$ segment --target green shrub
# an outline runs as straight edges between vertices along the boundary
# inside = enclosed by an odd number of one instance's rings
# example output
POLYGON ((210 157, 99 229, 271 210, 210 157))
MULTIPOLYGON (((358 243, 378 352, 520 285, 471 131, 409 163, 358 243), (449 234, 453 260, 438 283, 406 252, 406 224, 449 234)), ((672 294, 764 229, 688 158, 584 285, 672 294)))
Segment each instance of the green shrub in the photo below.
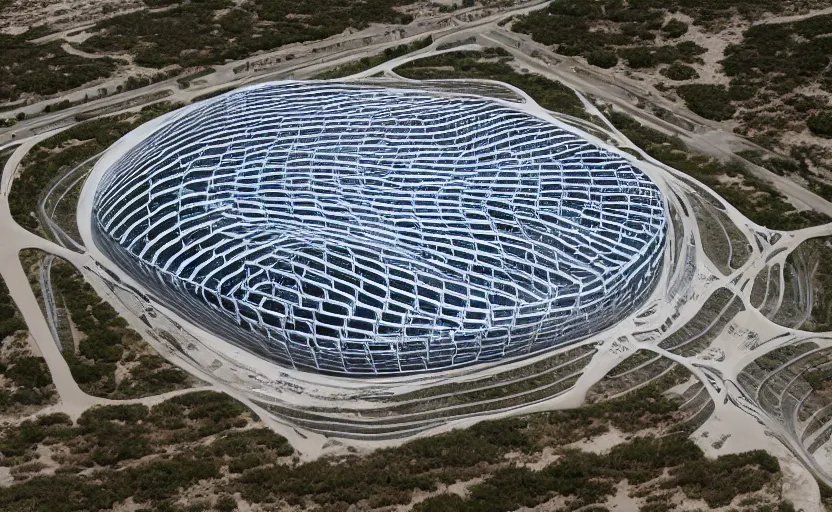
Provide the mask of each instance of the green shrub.
POLYGON ((598 50, 590 53, 587 57, 587 62, 591 65, 606 69, 614 67, 618 62, 618 58, 615 53, 607 50, 598 50))
POLYGON ((243 415, 251 412, 243 404, 224 394, 208 391, 200 391, 177 396, 153 407, 147 420, 157 427, 169 430, 183 429, 190 423, 195 423, 182 434, 193 440, 209 436, 229 429, 243 427, 249 423, 243 415))
POLYGON ((670 38, 677 38, 687 33, 688 29, 688 24, 679 20, 675 19, 671 19, 662 27, 662 31, 670 38))
POLYGON ((37 426, 47 427, 57 425, 61 425, 72 426, 73 422, 67 414, 63 413, 53 413, 48 415, 40 416, 37 420, 37 426))
POLYGON ((30 356, 18 358, 9 367, 5 372, 5 376, 13 381, 17 386, 31 388, 41 388, 52 384, 52 380, 47 366, 43 358, 30 356))
POLYGON ((672 80, 682 81, 700 78, 696 70, 690 66, 678 63, 674 63, 661 71, 661 74, 672 80))
POLYGON ((45 392, 39 389, 24 388, 20 388, 10 395, 11 403, 22 405, 40 405, 47 402, 51 393, 45 392))
POLYGON ((655 51, 650 48, 643 47, 639 48, 631 48, 622 50, 618 53, 625 59, 628 66, 634 69, 651 68, 655 66, 660 62, 655 51))
POLYGON ((733 101, 746 101, 752 99, 756 95, 757 89, 753 87, 737 85, 732 85, 728 88, 728 92, 729 98, 733 101))
POLYGON ((682 60, 689 59, 703 54, 707 52, 707 49, 699 45, 692 41, 683 41, 685 42, 678 43, 675 48, 683 58, 682 60))
MULTIPOLYGON (((7 456, 27 458, 38 444, 68 443, 72 464, 50 476, 37 476, 0 489, 0 510, 54 510, 72 512, 109 509, 130 497, 150 510, 173 511, 213 509, 231 511, 236 507, 235 492, 249 503, 337 511, 358 507, 378 509, 411 502, 414 490, 435 491, 439 485, 479 478, 484 480, 470 487, 467 498, 441 493, 413 507, 420 512, 506 512, 539 505, 558 495, 567 497, 570 508, 601 512, 604 508, 592 505, 614 496, 617 483, 625 479, 634 484, 669 474, 668 494, 679 492, 721 504, 731 493, 753 492, 773 483, 780 469, 775 459, 759 451, 709 460, 689 438, 679 434, 656 437, 633 437, 603 455, 568 449, 559 450, 560 457, 539 471, 507 464, 507 453, 539 453, 543 447, 561 447, 575 440, 559 434, 584 437, 598 421, 635 430, 643 427, 661 430, 678 419, 678 408, 661 393, 681 375, 665 377, 620 399, 589 405, 585 408, 487 422, 360 456, 326 457, 312 462, 284 464, 278 458, 292 453, 285 439, 264 428, 230 431, 228 423, 213 441, 188 435, 209 421, 228 422, 227 408, 235 401, 219 393, 199 392, 172 398, 148 410, 140 404, 95 407, 84 414, 76 427, 65 415, 52 415, 4 432, 0 438, 0 452, 7 456), (195 502, 184 509, 176 503, 199 481, 216 488, 217 499, 195 502), (160 454, 155 459, 119 467, 119 461, 136 459, 150 452, 160 454), (177 456, 164 454, 178 449, 177 456)), ((657 507, 661 499, 646 500, 657 507)))
POLYGON ((225 456, 233 458, 248 454, 257 453, 258 449, 270 450, 278 456, 290 456, 294 451, 285 438, 274 433, 270 428, 259 428, 238 432, 233 432, 221 436, 213 442, 210 448, 213 454, 220 457, 225 456))
POLYGON ((807 125, 813 134, 823 137, 832 137, 832 112, 828 111, 817 113, 811 116, 807 120, 807 125))
POLYGON ((173 366, 158 355, 141 353, 149 348, 138 333, 129 328, 125 319, 119 316, 112 306, 101 299, 78 271, 67 262, 59 260, 52 265, 52 280, 54 288, 78 330, 87 335, 78 344, 78 351, 66 350, 64 356, 74 378, 86 393, 113 398, 132 398, 168 392, 188 384, 190 376, 182 370, 173 366), (117 382, 115 372, 119 362, 134 362, 126 376, 117 382))
POLYGON ((671 471, 671 479, 664 483, 662 487, 671 488, 677 486, 682 487, 687 495, 694 499, 703 499, 712 508, 728 506, 736 495, 759 491, 771 481, 773 475, 781 471, 776 458, 761 450, 756 450, 739 454, 724 455, 714 460, 707 459, 693 460, 671 471))
POLYGON ((219 512, 233 512, 237 507, 237 502, 234 497, 227 494, 224 494, 217 498, 214 504, 214 508, 219 512))
POLYGON ((677 94, 683 99, 690 110, 704 118, 719 121, 731 119, 736 112, 736 108, 732 105, 730 96, 726 87, 720 85, 702 84, 680 85, 676 90, 677 94))
POLYGON ((101 406, 93 407, 87 410, 79 417, 78 424, 82 426, 91 427, 107 422, 116 421, 126 423, 136 423, 147 418, 149 411, 147 407, 141 404, 130 404, 128 405, 119 405, 101 406))
POLYGON ((715 7, 709 4, 707 10, 687 3, 672 2, 672 6, 658 0, 651 0, 636 2, 588 2, 581 0, 554 0, 548 7, 518 18, 511 27, 514 31, 531 35, 536 42, 555 47, 558 53, 571 56, 580 55, 589 59, 597 51, 613 51, 633 68, 651 68, 662 63, 669 64, 678 60, 690 62, 692 58, 707 51, 692 42, 684 42, 677 46, 655 46, 655 41, 660 30, 669 39, 677 38, 687 32, 689 25, 675 18, 664 23, 668 10, 679 11, 693 15, 703 10, 713 13, 715 7))
MULTIPOLYGON (((15 334, 18 331, 26 330, 27 326, 18 312, 16 307, 13 302, 5 283, 0 278, 0 343, 4 339, 15 334)), ((0 158, 0 163, 2 163, 3 158, 0 158)))
POLYGON ((430 498, 415 505, 413 509, 414 512, 465 512, 467 504, 462 498, 455 494, 449 494, 445 493, 430 498))
POLYGON ((12 335, 19 331, 25 330, 28 328, 22 318, 18 317, 14 317, 12 318, 8 318, 0 321, 0 339, 2 339, 12 335))
POLYGON ((695 61, 697 56, 707 50, 691 42, 683 42, 676 45, 630 47, 618 50, 619 56, 625 59, 630 67, 637 68, 650 68, 660 64, 672 64, 678 61, 689 62, 695 61))
POLYGON ((5 320, 14 317, 17 311, 13 304, 11 303, 10 298, 7 293, 3 297, 5 301, 2 303, 0 303, 0 320, 5 320))
POLYGON ((824 389, 832 383, 832 369, 813 369, 813 370, 804 374, 806 380, 814 391, 819 391, 824 389))
MULTIPOLYGON (((418 511, 507 512, 523 507, 534 507, 549 500, 556 495, 573 497, 572 508, 602 502, 615 493, 615 484, 625 478, 630 484, 644 483, 662 475, 666 468, 671 468, 671 480, 662 484, 666 489, 680 487, 685 494, 694 499, 702 497, 711 506, 725 506, 735 495, 758 491, 770 483, 779 470, 776 460, 762 452, 748 452, 743 454, 724 456, 714 460, 707 459, 695 443, 683 435, 671 435, 660 438, 652 437, 639 437, 614 447, 607 456, 567 449, 554 463, 537 472, 524 467, 510 467, 497 470, 482 483, 470 488, 468 499, 446 494, 432 497, 413 509, 418 511)), ((664 510, 658 505, 654 510, 664 510)))

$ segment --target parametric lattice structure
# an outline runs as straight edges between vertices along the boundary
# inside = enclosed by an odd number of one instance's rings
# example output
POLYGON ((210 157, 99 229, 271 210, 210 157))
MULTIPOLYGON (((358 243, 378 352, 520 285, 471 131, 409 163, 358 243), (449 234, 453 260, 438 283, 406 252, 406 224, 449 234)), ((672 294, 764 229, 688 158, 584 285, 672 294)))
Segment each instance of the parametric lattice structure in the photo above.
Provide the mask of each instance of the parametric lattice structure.
POLYGON ((308 82, 266 84, 209 100, 172 117, 124 154, 103 176, 94 200, 93 229, 97 247, 173 309, 244 349, 284 365, 332 374, 364 376, 438 370, 532 354, 581 339, 618 321, 649 294, 663 258, 666 229, 665 205, 660 191, 641 170, 548 121, 497 100, 366 86, 308 82))

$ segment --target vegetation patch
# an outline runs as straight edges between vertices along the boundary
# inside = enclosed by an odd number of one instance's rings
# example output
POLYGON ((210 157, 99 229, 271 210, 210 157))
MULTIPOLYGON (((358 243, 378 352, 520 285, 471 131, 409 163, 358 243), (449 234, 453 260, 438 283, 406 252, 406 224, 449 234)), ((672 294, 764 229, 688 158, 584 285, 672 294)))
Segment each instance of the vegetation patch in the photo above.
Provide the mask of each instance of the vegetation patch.
POLYGON ((697 56, 703 54, 706 50, 692 42, 683 42, 676 45, 667 45, 658 47, 640 46, 629 48, 625 48, 618 51, 619 55, 626 60, 628 66, 635 69, 652 68, 661 64, 674 64, 680 60, 686 62, 697 62, 697 56))
MULTIPOLYGON (((799 279, 803 286, 809 286, 810 294, 806 297, 795 297, 791 295, 783 298, 784 302, 788 302, 789 297, 793 300, 800 300, 801 304, 792 305, 804 319, 798 329, 815 332, 827 332, 832 330, 832 240, 828 237, 808 239, 799 245, 788 257, 785 264, 785 276, 793 275, 793 279, 799 279), (809 303, 803 304, 804 299, 809 303)), ((791 305, 783 303, 780 309, 784 309, 791 305)))
POLYGON ((809 84, 818 79, 823 88, 832 87, 832 77, 828 70, 831 45, 828 34, 832 33, 832 15, 812 17, 792 23, 771 24, 752 26, 746 30, 740 43, 728 47, 725 52, 726 58, 722 63, 726 74, 732 78, 732 84, 750 86, 763 90, 767 89, 783 94, 791 91, 800 86, 809 84))
POLYGON ((137 503, 149 503, 153 510, 170 510, 176 495, 199 481, 220 478, 224 468, 243 458, 257 456, 274 464, 294 452, 284 438, 263 427, 252 412, 226 395, 212 392, 197 392, 176 397, 149 408, 141 404, 100 406, 89 409, 75 423, 63 413, 47 415, 4 430, 0 436, 0 463, 13 466, 17 482, 10 487, 0 489, 0 508, 11 511, 26 510, 61 510, 72 511, 109 509, 131 497, 137 503), (54 468, 53 474, 38 471, 49 467, 54 468))
MULTIPOLYGON (((380 451, 365 457, 349 457, 336 463, 321 461, 296 468, 275 467, 244 473, 235 489, 248 501, 259 502, 316 503, 340 510, 354 503, 369 503, 371 508, 407 503, 414 488, 433 493, 439 483, 447 484, 479 477, 486 480, 468 489, 469 498, 440 495, 428 499, 413 510, 509 511, 541 504, 556 496, 564 497, 570 510, 604 502, 615 493, 615 484, 624 479, 653 489, 677 487, 673 479, 659 480, 665 468, 705 460, 700 450, 682 434, 635 438, 614 448, 608 455, 595 455, 568 448, 567 444, 604 433, 611 426, 626 432, 636 432, 645 428, 669 429, 680 418, 676 405, 657 391, 667 385, 666 378, 649 385, 622 399, 596 404, 579 409, 479 424, 470 429, 409 443, 399 448, 380 451), (532 470, 521 463, 545 448, 554 449, 559 458, 539 471, 532 470), (520 454, 517 463, 505 462, 508 453, 520 454), (351 469, 348 479, 338 475, 344 466, 351 469)), ((777 482, 777 471, 769 473, 772 458, 761 472, 762 478, 751 486, 758 490, 777 482)), ((725 465, 757 475, 758 469, 743 459, 725 465)))
POLYGON ((414 18, 395 9, 408 4, 410 0, 371 0, 363 2, 341 2, 337 0, 303 0, 296 2, 277 2, 265 0, 254 0, 238 5, 229 0, 209 0, 189 2, 152 1, 148 4, 169 7, 158 11, 143 10, 112 17, 97 24, 92 30, 95 34, 80 45, 85 51, 132 55, 138 65, 155 68, 177 65, 184 68, 217 64, 246 57, 258 51, 273 49, 287 44, 322 39, 342 32, 349 27, 363 29, 371 23, 388 23, 407 24, 414 18))
POLYGON ((832 89, 832 14, 809 16, 794 22, 756 24, 752 22, 773 17, 808 13, 827 5, 814 0, 780 1, 727 0, 720 2, 645 0, 637 2, 623 2, 616 0, 555 0, 546 7, 519 18, 512 26, 515 31, 531 35, 534 40, 564 55, 586 57, 590 65, 605 67, 613 65, 611 59, 598 59, 592 56, 614 54, 629 67, 657 81, 655 88, 669 98, 673 88, 660 81, 659 74, 675 82, 698 80, 702 83, 680 85, 674 89, 690 110, 705 118, 717 121, 733 120, 735 132, 770 150, 787 154, 811 172, 811 189, 826 198, 832 198, 832 187, 826 185, 832 175, 832 148, 816 138, 832 138, 832 117, 829 113, 828 94, 832 89), (694 43, 703 39, 717 43, 710 48, 709 62, 715 57, 719 65, 707 73, 715 78, 706 77, 702 70, 705 48, 694 43), (733 40, 720 54, 714 55, 727 37, 733 40), (738 27, 745 28, 739 41, 732 34, 738 27))
POLYGON ((670 79, 676 81, 685 81, 699 78, 698 72, 693 68, 684 64, 675 63, 661 71, 661 74, 670 79))
MULTIPOLYGON (((344 32, 347 28, 364 29, 372 23, 409 24, 414 18, 400 9, 414 0, 372 0, 345 3, 338 0, 303 0, 296 2, 209 0, 180 1, 146 0, 147 9, 140 9, 106 18, 87 30, 93 35, 77 46, 82 51, 119 57, 129 55, 138 66, 164 70, 152 76, 130 77, 122 88, 129 90, 169 77, 189 68, 219 64, 289 44, 323 39, 344 32)), ((62 40, 38 44, 31 41, 49 33, 49 28, 43 25, 16 36, 0 34, 0 76, 0 102, 14 101, 26 94, 45 96, 69 90, 112 75, 120 66, 119 61, 112 57, 88 58, 65 52, 62 40)), ((193 76, 186 76, 180 84, 186 88, 193 76)))
POLYGON ((4 282, 0 279, 0 415, 23 413, 55 401, 56 391, 48 368, 43 358, 33 354, 29 345, 27 326, 12 299, 4 282))
POLYGON ((691 111, 705 118, 720 121, 730 119, 736 111, 731 102, 731 98, 726 87, 717 85, 699 84, 680 85, 676 90, 677 94, 684 100, 691 111))
POLYGON ((828 510, 832 509, 832 488, 822 482, 818 480, 818 484, 820 489, 821 500, 824 507, 828 510))
POLYGON ((451 500, 458 511, 482 512, 491 511, 509 512, 519 507, 533 507, 543 503, 558 495, 572 497, 569 508, 573 509, 602 502, 616 493, 614 483, 625 479, 631 484, 642 484, 660 477, 664 469, 670 467, 670 477, 657 485, 658 490, 680 487, 690 499, 703 499, 711 507, 726 506, 737 495, 755 492, 765 488, 779 471, 777 459, 762 451, 723 456, 715 460, 706 459, 694 443, 682 435, 672 435, 661 438, 644 437, 613 447, 608 455, 600 455, 573 450, 564 452, 562 457, 541 471, 525 468, 511 467, 497 471, 483 483, 472 487, 469 499, 455 499, 444 495, 424 501, 416 510, 424 511, 439 510, 451 500))
POLYGON ((596 50, 589 53, 586 57, 589 64, 606 69, 616 66, 618 62, 618 58, 614 52, 603 50, 596 50))
POLYGON ((792 156, 802 161, 819 161, 817 166, 826 169, 827 157, 814 158, 805 152, 817 144, 809 144, 802 151, 799 144, 780 142, 785 132, 799 133, 809 129, 812 134, 821 137, 832 137, 832 116, 829 110, 828 95, 832 90, 832 15, 820 15, 789 23, 774 23, 750 26, 744 33, 741 41, 726 48, 722 65, 724 73, 730 78, 731 89, 751 91, 745 98, 734 98, 734 104, 742 110, 738 117, 742 124, 736 129, 740 134, 752 137, 766 147, 775 148, 792 146, 792 156), (812 91, 821 91, 827 94, 817 94, 812 91))
POLYGON ((665 33, 668 38, 672 38, 674 39, 682 36, 687 33, 689 28, 688 24, 679 20, 675 19, 671 19, 663 25, 661 30, 665 33))
POLYGON ((210 452, 220 458, 240 456, 269 450, 280 456, 290 455, 292 451, 285 439, 264 428, 240 430, 252 426, 258 418, 243 405, 223 394, 206 391, 180 395, 152 407, 140 404, 97 406, 85 411, 75 424, 62 412, 26 421, 14 428, 5 429, 0 438, 0 463, 7 465, 18 465, 37 458, 37 445, 52 445, 53 459, 65 466, 85 468, 100 467, 124 467, 128 462, 166 453, 166 448, 197 442, 210 437, 215 441, 210 452))
POLYGON ((31 31, 15 36, 0 33, 0 102, 16 101, 22 94, 32 94, 44 96, 76 88, 98 79, 110 76, 116 70, 116 62, 110 58, 90 59, 70 54, 63 50, 59 41, 41 44, 33 44, 30 40, 43 34, 31 31))
POLYGON ((75 425, 67 416, 58 413, 27 422, 0 435, 0 463, 14 466, 20 480, 0 490, 0 508, 14 512, 26 510, 106 510, 130 498, 145 509, 182 511, 194 509, 234 510, 237 496, 250 505, 278 509, 290 507, 334 511, 378 509, 411 502, 417 489, 432 494, 413 510, 506 511, 538 505, 558 496, 564 500, 568 510, 601 505, 616 492, 616 485, 626 479, 640 496, 678 492, 716 504, 750 493, 763 493, 763 504, 777 498, 779 467, 773 458, 758 451, 710 460, 682 432, 670 433, 680 416, 676 403, 662 394, 672 380, 660 379, 620 399, 571 410, 480 423, 471 427, 363 455, 332 456, 304 464, 288 457, 294 453, 285 439, 262 427, 249 409, 223 395, 211 392, 187 393, 151 407, 139 404, 96 407, 85 412, 75 425), (650 428, 657 435, 637 435, 601 455, 579 451, 566 445, 606 432, 611 426, 629 434, 650 428), (479 479, 464 498, 438 493, 439 485, 479 479), (185 497, 197 482, 216 496, 196 505, 185 497), (544 448, 558 455, 536 472, 527 463, 538 461, 544 448), (53 475, 42 470, 57 465, 53 475))
MULTIPOLYGON (((127 322, 106 302, 101 299, 73 266, 63 260, 55 259, 50 271, 59 331, 63 335, 63 353, 74 379, 84 391, 95 396, 119 399, 147 396, 190 387, 195 381, 187 373, 166 361, 135 331, 129 328, 127 322)), ((26 255, 27 266, 31 276, 38 274, 43 263, 42 252, 35 255, 26 255)), ((45 290, 40 290, 42 301, 45 290)))
POLYGON ((530 34, 539 43, 554 46, 555 50, 565 55, 586 55, 600 49, 621 49, 648 44, 658 51, 663 51, 656 41, 661 39, 678 39, 689 32, 689 24, 673 17, 671 13, 679 13, 691 17, 693 24, 709 30, 715 29, 738 16, 749 21, 757 20, 765 13, 779 14, 787 12, 804 11, 813 6, 774 0, 728 0, 720 2, 693 2, 682 0, 644 0, 637 2, 623 2, 616 0, 555 0, 546 8, 532 12, 513 23, 513 31, 530 34))
POLYGON ((825 156, 816 154, 805 147, 793 148, 791 158, 768 154, 755 150, 749 150, 738 153, 741 157, 778 175, 798 178, 804 183, 806 188, 827 200, 832 200, 832 186, 827 181, 823 173, 814 171, 810 168, 809 161, 819 157, 825 159, 825 156))
POLYGON ((64 353, 76 382, 88 393, 113 398, 129 398, 157 394, 187 387, 192 384, 192 379, 182 370, 170 364, 160 356, 144 341, 138 333, 128 327, 126 322, 109 304, 100 298, 76 269, 60 259, 52 267, 52 280, 71 321, 84 337, 78 341, 76 353, 64 353), (127 373, 119 379, 116 374, 119 367, 127 373))
POLYGON ((6 164, 14 152, 18 148, 14 145, 13 147, 7 148, 0 152, 0 174, 5 167, 6 164))
POLYGON ((598 60, 593 57, 601 52, 616 55, 622 59, 632 68, 651 68, 663 63, 696 62, 705 49, 690 41, 675 44, 671 41, 687 34, 690 25, 668 15, 672 12, 680 12, 694 17, 694 24, 705 24, 714 19, 729 19, 736 13, 746 10, 760 12, 773 9, 782 10, 782 6, 772 0, 764 5, 746 0, 710 5, 706 8, 699 3, 652 0, 626 3, 615 0, 554 0, 547 8, 532 12, 518 19, 512 26, 514 31, 529 34, 537 42, 551 46, 558 53, 569 56, 579 55, 587 58, 589 64, 601 67, 609 67, 610 59, 598 60))
POLYGON ((807 123, 808 128, 815 134, 822 137, 832 138, 832 112, 828 111, 823 111, 814 114, 808 118, 807 123))

